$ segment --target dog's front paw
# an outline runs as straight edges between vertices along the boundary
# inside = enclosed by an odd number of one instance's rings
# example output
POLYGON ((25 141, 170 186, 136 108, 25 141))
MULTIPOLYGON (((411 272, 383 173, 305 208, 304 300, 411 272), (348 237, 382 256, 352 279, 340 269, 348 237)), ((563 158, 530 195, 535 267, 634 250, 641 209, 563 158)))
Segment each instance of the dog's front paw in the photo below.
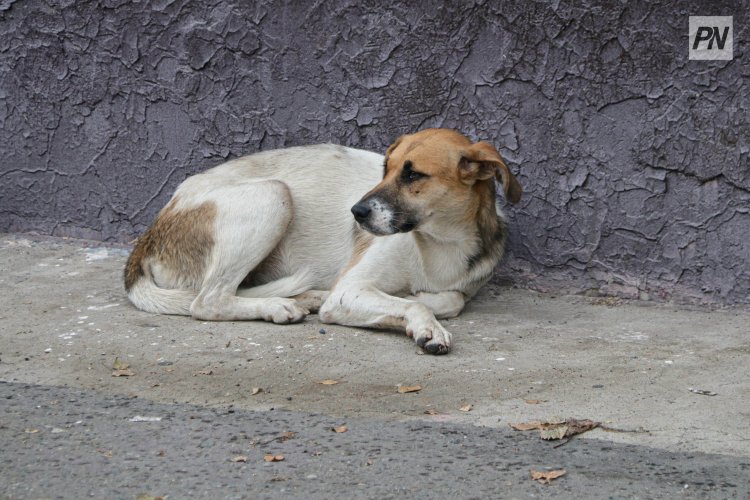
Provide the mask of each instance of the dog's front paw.
POLYGON ((414 338, 415 342, 428 353, 437 355, 446 354, 451 350, 452 334, 445 329, 438 321, 431 321, 431 322, 411 328, 407 328, 407 335, 414 338))
POLYGON ((267 321, 279 324, 297 323, 303 320, 309 312, 301 307, 294 299, 278 298, 272 298, 263 306, 263 318, 267 321))

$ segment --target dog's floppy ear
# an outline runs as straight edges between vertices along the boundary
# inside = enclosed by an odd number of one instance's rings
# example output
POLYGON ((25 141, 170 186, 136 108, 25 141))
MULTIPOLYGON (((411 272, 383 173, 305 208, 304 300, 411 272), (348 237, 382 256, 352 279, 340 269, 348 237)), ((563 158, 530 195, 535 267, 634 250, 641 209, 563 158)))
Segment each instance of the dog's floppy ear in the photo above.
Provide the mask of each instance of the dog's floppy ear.
POLYGON ((501 182, 506 199, 515 204, 521 199, 522 189, 520 185, 512 174, 497 150, 489 143, 481 141, 474 144, 463 152, 459 164, 459 172, 462 180, 467 183, 472 183, 478 180, 485 180, 495 177, 501 182))
POLYGON ((386 160, 390 155, 398 146, 403 140, 406 136, 407 135, 402 135, 399 137, 390 145, 385 154, 386 160))
POLYGON ((393 144, 390 145, 386 152, 383 167, 383 177, 385 178, 387 171, 387 166, 390 155, 398 146, 403 140, 407 136, 402 135, 396 139, 393 144))

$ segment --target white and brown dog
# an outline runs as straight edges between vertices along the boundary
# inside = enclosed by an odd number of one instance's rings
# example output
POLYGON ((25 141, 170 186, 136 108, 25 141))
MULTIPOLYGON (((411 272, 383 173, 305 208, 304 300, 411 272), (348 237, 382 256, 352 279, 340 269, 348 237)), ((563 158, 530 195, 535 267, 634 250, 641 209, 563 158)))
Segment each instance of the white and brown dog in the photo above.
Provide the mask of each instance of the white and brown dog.
POLYGON ((125 285, 130 301, 140 309, 156 313, 189 315, 202 320, 264 320, 279 323, 299 322, 311 311, 318 311, 322 322, 362 327, 402 329, 429 353, 440 354, 450 351, 452 336, 436 319, 454 317, 489 278, 502 255, 506 236, 506 222, 496 205, 495 178, 501 182, 506 198, 515 203, 521 198, 522 189, 494 147, 486 142, 473 143, 458 132, 444 129, 431 129, 400 137, 383 155, 334 145, 298 147, 265 152, 233 160, 185 180, 151 226, 137 241, 125 268, 125 285))

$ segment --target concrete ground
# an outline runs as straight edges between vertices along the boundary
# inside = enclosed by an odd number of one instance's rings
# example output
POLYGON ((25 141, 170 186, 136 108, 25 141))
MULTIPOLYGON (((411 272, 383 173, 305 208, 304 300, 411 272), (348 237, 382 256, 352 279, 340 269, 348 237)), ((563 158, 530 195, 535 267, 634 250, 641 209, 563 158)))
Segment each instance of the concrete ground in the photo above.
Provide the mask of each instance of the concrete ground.
MULTIPOLYGON (((400 334, 320 324, 314 314, 298 325, 280 326, 260 322, 206 323, 183 317, 158 316, 135 310, 128 302, 120 281, 127 249, 99 243, 6 234, 0 236, 0 376, 2 395, 15 403, 0 404, 0 435, 4 444, 0 463, 17 465, 0 473, 0 496, 15 498, 66 497, 66 489, 87 485, 89 495, 98 493, 97 469, 83 459, 77 473, 55 475, 60 481, 45 483, 30 465, 56 450, 81 451, 71 443, 77 421, 104 419, 99 432, 128 436, 129 418, 107 423, 101 408, 123 408, 121 402, 136 396, 143 410, 160 415, 211 412, 264 423, 264 435, 291 430, 303 434, 321 426, 346 424, 353 429, 341 435, 327 431, 309 438, 325 448, 337 443, 354 451, 376 446, 380 458, 386 455, 429 485, 429 470, 440 470, 442 489, 420 489, 421 497, 476 496, 489 484, 515 496, 641 497, 687 495, 746 498, 750 491, 750 312, 739 310, 697 310, 603 298, 544 295, 522 289, 487 287, 458 318, 443 322, 455 335, 453 353, 438 358, 421 353, 412 340, 400 334), (529 432, 512 431, 508 424, 554 417, 592 419, 624 432, 593 430, 558 448, 529 432), (475 464, 462 480, 466 488, 456 492, 444 452, 452 446, 466 459, 458 469, 492 455, 514 476, 495 485, 480 478, 493 472, 475 464), (659 481, 645 471, 633 472, 624 483, 610 469, 627 457, 632 464, 672 467, 668 480, 659 481), (563 465, 568 474, 543 487, 527 478, 529 468, 563 465), (463 434, 474 446, 444 442, 409 428, 463 434), (131 376, 112 377, 115 358, 130 365, 131 376), (421 385, 419 392, 398 393, 398 385, 421 385), (596 459, 577 460, 582 446, 596 459), (681 467, 698 457, 706 467, 681 467), (62 401, 60 408, 49 410, 50 401, 62 401), (596 464, 609 467, 592 474, 596 464), (403 444, 411 435, 418 443, 403 444)), ((296 477, 289 470, 291 459, 284 460, 287 480, 261 474, 259 483, 243 484, 245 494, 325 497, 324 485, 352 490, 362 497, 388 497, 387 490, 369 488, 366 477, 346 484, 325 474, 357 474, 340 464, 296 477), (316 487, 305 490, 310 474, 316 487)), ((249 463, 259 459, 249 430, 247 440, 223 451, 248 455, 249 463)), ((138 428, 129 447, 142 450, 157 435, 138 428)), ((384 468, 374 485, 393 480, 405 489, 402 476, 384 468)), ((113 496, 135 498, 124 478, 113 496)), ((132 488, 160 489, 139 475, 132 488)), ((222 495, 222 488, 193 491, 198 496, 222 495)), ((101 445, 114 453, 113 464, 119 454, 114 443, 101 445)), ((188 494, 170 483, 177 498, 188 494)), ((207 439, 211 457, 218 445, 207 439)), ((216 469, 225 486, 233 482, 216 469)), ((163 433, 179 433, 173 424, 163 433)))

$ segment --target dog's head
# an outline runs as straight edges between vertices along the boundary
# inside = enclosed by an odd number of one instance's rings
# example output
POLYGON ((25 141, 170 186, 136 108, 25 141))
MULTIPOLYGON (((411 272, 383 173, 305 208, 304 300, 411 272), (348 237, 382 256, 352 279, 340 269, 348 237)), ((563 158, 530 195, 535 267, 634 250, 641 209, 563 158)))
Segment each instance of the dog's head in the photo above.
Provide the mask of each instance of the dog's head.
POLYGON ((514 204, 520 200, 522 189, 495 148, 487 142, 474 143, 458 132, 446 129, 427 129, 414 134, 401 136, 386 151, 383 180, 352 207, 351 212, 364 229, 376 235, 384 235, 410 231, 416 229, 431 233, 443 234, 456 224, 464 225, 474 217, 482 197, 487 193, 488 182, 494 194, 494 178, 502 184, 505 197, 514 204))

